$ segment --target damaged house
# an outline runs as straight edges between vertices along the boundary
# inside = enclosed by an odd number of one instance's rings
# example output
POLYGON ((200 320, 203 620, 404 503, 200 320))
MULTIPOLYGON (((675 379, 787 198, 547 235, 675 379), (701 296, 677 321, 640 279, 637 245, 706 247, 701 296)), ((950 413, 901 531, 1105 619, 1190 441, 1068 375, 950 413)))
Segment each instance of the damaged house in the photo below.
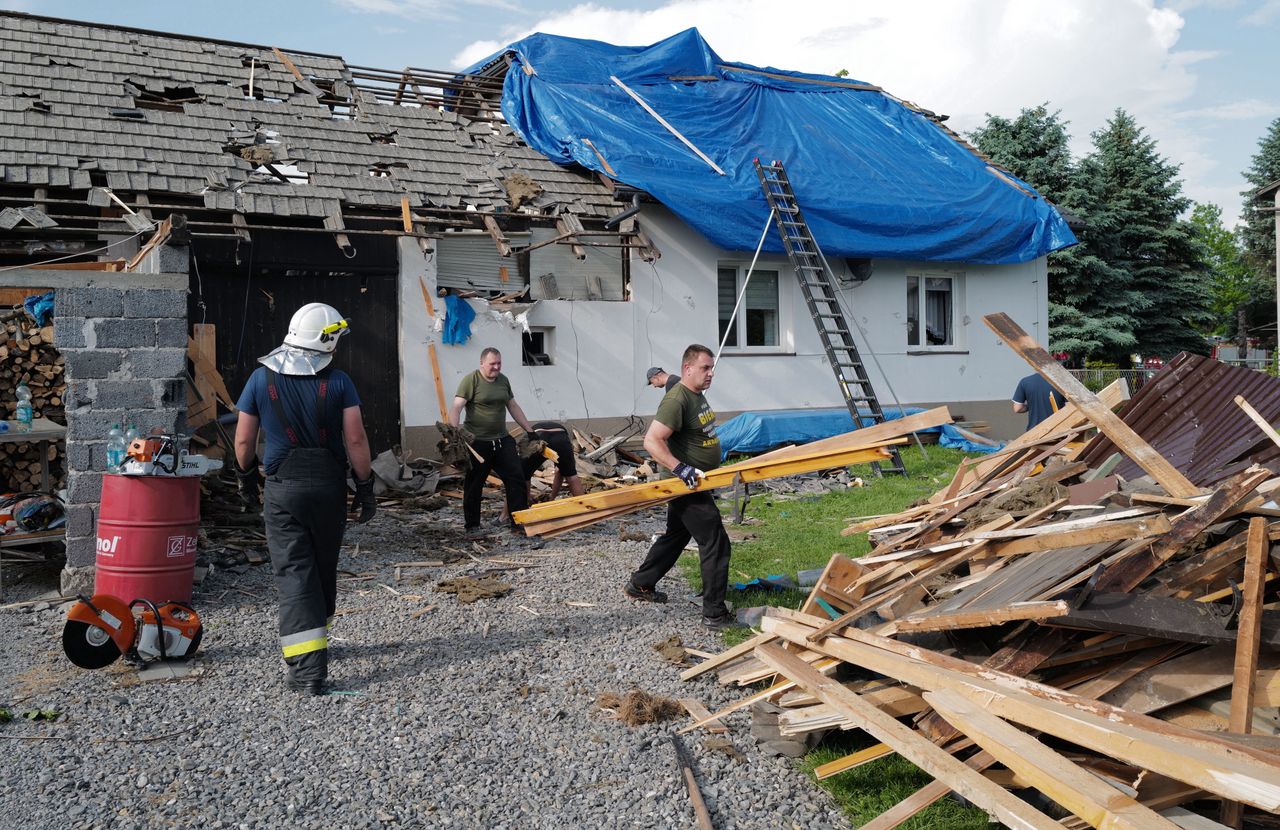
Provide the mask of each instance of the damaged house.
MULTIPOLYGON (((147 240, 129 222, 132 211, 155 220, 179 212, 188 220, 191 321, 217 324, 217 364, 232 391, 277 339, 290 311, 307 299, 330 302, 352 318, 359 336, 343 359, 365 395, 374 445, 429 450, 440 414, 430 344, 446 399, 486 344, 501 348, 519 400, 531 417, 597 421, 650 413, 658 401, 644 388, 646 366, 674 367, 684 344, 719 341, 768 213, 750 162, 756 155, 784 159, 861 329, 903 404, 957 403, 965 414, 1002 424, 1018 362, 974 324, 985 311, 1006 310, 1042 340, 1046 333, 1045 252, 1074 241, 1054 211, 1025 186, 977 157, 933 116, 862 82, 761 70, 721 61, 692 30, 642 50, 536 35, 466 73, 353 67, 338 57, 6 13, 0 87, 0 196, 10 208, 34 207, 50 224, 3 223, 0 251, 9 265, 92 250, 84 258, 121 259, 147 240), (475 293, 473 335, 463 346, 439 344, 440 287, 475 293), (745 99, 756 105, 752 119, 715 120, 745 99), (663 120, 716 160, 708 166, 663 126, 663 120), (552 114, 581 134, 572 141, 551 131, 552 114), (484 296, 515 298, 493 314, 484 296), (503 112, 519 113, 519 135, 506 123, 503 112)), ((834 406, 841 403, 813 326, 774 233, 770 233, 720 364, 715 403, 724 412, 834 406)), ((891 398, 872 365, 882 399, 891 398)))
MULTIPOLYGON (((874 363, 867 366, 885 404, 951 404, 967 417, 990 419, 998 432, 1016 430, 1007 402, 1020 361, 976 323, 986 311, 1005 310, 1040 340, 1047 334, 1045 254, 1075 241, 1057 213, 1029 187, 985 161, 931 114, 866 83, 725 63, 691 30, 641 50, 537 34, 464 72, 355 67, 340 57, 5 12, 0 77, 0 263, 126 261, 148 242, 156 222, 175 220, 162 270, 184 274, 188 322, 214 325, 213 361, 234 396, 260 356, 277 344, 291 312, 304 301, 327 301, 350 317, 356 337, 337 359, 361 390, 374 451, 396 445, 430 453, 443 407, 484 346, 499 347, 517 396, 530 418, 590 421, 597 432, 655 409, 659 398, 644 382, 648 365, 675 368, 685 344, 726 342, 713 399, 721 412, 840 406, 842 401, 811 318, 779 243, 752 164, 754 157, 783 159, 874 363), (445 315, 461 301, 476 313, 465 343, 445 345, 445 315), (765 242, 748 286, 746 276, 760 238, 765 242), (740 293, 743 310, 728 322, 740 293)), ((111 285, 109 272, 85 284, 111 285)))

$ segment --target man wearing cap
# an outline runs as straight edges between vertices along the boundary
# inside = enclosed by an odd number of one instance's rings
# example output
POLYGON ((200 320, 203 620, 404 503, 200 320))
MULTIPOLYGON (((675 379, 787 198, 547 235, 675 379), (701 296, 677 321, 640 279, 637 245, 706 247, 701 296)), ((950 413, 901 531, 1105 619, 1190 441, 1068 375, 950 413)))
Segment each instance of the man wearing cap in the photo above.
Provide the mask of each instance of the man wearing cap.
POLYGON ((668 596, 654 587, 672 568, 691 539, 697 540, 703 589, 703 623, 711 629, 723 629, 734 623, 725 603, 731 547, 719 510, 708 490, 698 490, 705 471, 720 466, 721 450, 716 427, 716 415, 703 394, 711 385, 715 367, 713 354, 705 345, 691 344, 683 354, 678 384, 666 394, 645 436, 644 447, 655 461, 670 470, 692 492, 669 501, 665 532, 655 540, 642 563, 623 586, 624 595, 637 601, 665 603, 668 596))
POLYGON ((646 373, 646 378, 649 385, 655 388, 663 389, 667 393, 676 385, 680 382, 680 376, 669 373, 660 367, 650 367, 646 373))
POLYGON ((330 366, 338 339, 349 331, 348 323, 336 309, 323 303, 309 303, 294 313, 282 345, 257 361, 262 365, 253 372, 239 399, 235 446, 242 499, 256 507, 258 492, 258 467, 255 458, 259 428, 265 433, 265 495, 262 510, 279 602, 280 644, 287 669, 286 687, 305 695, 327 694, 328 656, 328 627, 335 612, 337 563, 346 525, 347 466, 349 462, 355 483, 355 504, 362 508, 358 522, 368 522, 376 512, 369 447, 361 413, 360 399, 348 374, 330 366))

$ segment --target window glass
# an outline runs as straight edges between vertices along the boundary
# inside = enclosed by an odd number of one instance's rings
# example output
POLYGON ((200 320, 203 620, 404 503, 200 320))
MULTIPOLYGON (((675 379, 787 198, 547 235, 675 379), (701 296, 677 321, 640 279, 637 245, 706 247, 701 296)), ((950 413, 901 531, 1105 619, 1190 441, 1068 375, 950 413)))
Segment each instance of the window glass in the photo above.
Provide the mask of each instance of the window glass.
POLYGON ((952 279, 929 277, 926 281, 925 310, 927 345, 953 345, 952 316, 952 279))
POLYGON ((921 346, 919 332, 919 297, 918 278, 914 276, 907 276, 907 318, 908 346, 921 346))
POLYGON ((718 297, 719 319, 718 331, 720 339, 724 340, 726 348, 738 345, 736 327, 730 332, 727 340, 725 340, 725 333, 732 316, 737 297, 737 268, 719 268, 718 273, 718 297))
POLYGON ((746 334, 746 346, 778 346, 778 272, 758 270, 752 274, 744 300, 744 307, 746 334))

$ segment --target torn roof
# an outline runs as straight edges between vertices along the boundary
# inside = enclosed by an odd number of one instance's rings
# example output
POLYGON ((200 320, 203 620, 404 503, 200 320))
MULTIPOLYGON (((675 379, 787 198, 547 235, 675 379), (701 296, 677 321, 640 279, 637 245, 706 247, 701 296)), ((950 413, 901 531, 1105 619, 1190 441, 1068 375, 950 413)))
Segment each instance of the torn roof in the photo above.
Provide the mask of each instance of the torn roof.
MULTIPOLYGON (((982 263, 1023 263, 1077 242, 1063 219, 1031 186, 993 165, 938 122, 940 118, 864 82, 722 61, 694 28, 646 47, 631 47, 543 34, 530 35, 467 71, 501 68, 498 59, 508 60, 501 106, 507 121, 529 145, 562 163, 581 165, 648 192, 714 243, 729 250, 752 250, 769 211, 753 162, 782 161, 813 235, 828 253, 847 256, 982 263)), ((764 249, 780 253, 781 239, 769 233, 764 249)))
POLYGON ((405 102, 421 100, 423 105, 397 103, 385 88, 373 89, 368 72, 395 79, 396 72, 363 71, 334 56, 277 51, 266 47, 0 12, 0 182, 9 185, 87 190, 100 184, 125 193, 202 195, 207 208, 247 213, 324 217, 346 204, 399 211, 404 195, 415 210, 512 210, 503 182, 517 174, 537 182, 542 192, 525 201, 524 212, 554 217, 564 210, 586 218, 611 216, 620 210, 608 188, 590 173, 557 165, 522 143, 503 122, 446 112, 429 102, 442 93, 424 88, 429 81, 416 76, 400 87, 405 102))

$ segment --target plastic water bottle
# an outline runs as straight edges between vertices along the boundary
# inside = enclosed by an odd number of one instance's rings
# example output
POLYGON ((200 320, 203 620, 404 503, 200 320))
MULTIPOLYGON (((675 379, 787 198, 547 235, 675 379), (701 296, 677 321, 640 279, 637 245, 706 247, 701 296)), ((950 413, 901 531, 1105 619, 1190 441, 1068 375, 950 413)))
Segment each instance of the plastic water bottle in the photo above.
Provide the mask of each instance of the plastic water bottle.
POLYGON ((108 434, 106 448, 107 470, 112 473, 119 473, 124 462, 127 445, 119 424, 115 424, 108 434))
POLYGON ((129 429, 125 433, 126 449, 131 446, 134 440, 138 438, 140 434, 139 431, 135 425, 130 425, 129 429))
POLYGON ((18 431, 26 432, 32 428, 33 416, 31 401, 31 392, 25 384, 20 384, 16 390, 17 402, 15 413, 15 419, 18 424, 18 431))

